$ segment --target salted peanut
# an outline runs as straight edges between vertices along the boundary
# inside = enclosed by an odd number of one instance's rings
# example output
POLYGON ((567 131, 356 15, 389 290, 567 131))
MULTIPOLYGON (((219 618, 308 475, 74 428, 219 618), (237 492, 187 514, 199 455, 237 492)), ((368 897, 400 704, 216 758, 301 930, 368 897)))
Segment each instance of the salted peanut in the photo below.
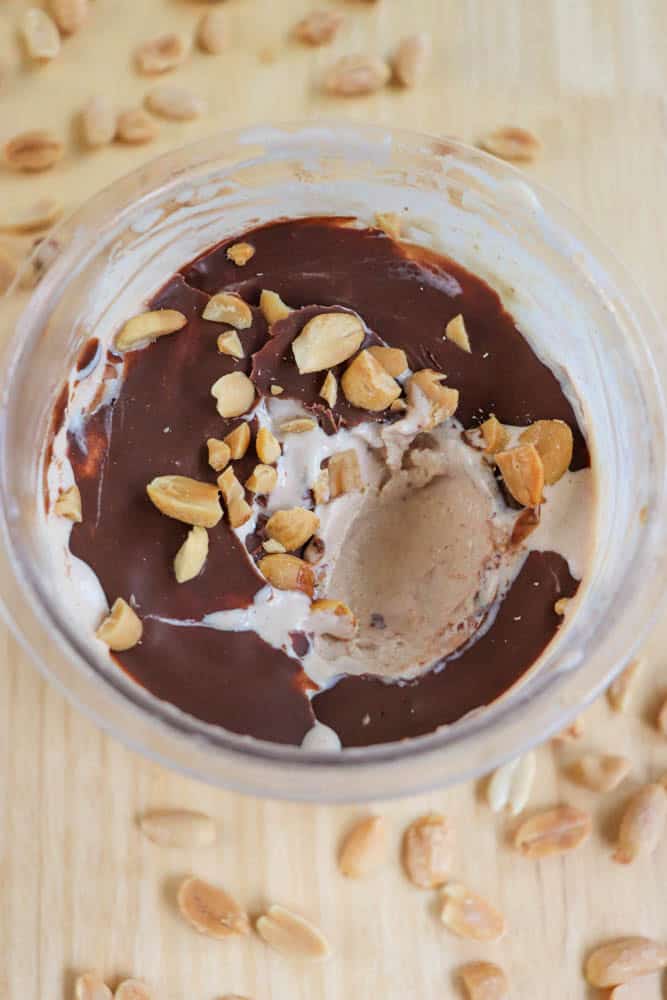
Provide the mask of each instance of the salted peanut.
POLYGON ((242 459, 245 455, 249 446, 251 438, 250 428, 248 423, 244 421, 235 428, 224 438, 224 443, 229 447, 231 459, 235 461, 242 459))
POLYGON ((144 346, 158 338, 181 330, 188 322, 187 317, 179 311, 170 309, 158 309, 141 314, 127 321, 115 338, 114 343, 115 349, 122 352, 133 349, 139 345, 144 346))
POLYGON ((439 887, 445 883, 451 869, 454 844, 454 835, 452 826, 444 816, 438 813, 432 812, 416 819, 407 828, 402 839, 402 860, 404 869, 409 879, 415 886, 426 889, 439 887))
POLYGON ((345 493, 357 492, 363 488, 363 482, 357 452, 353 448, 331 456, 328 466, 328 477, 329 499, 333 499, 345 493))
POLYGON ((6 247, 0 245, 0 295, 4 294, 14 282, 18 271, 18 264, 14 257, 6 247))
POLYGON ((631 769, 631 763, 628 758, 620 755, 600 754, 590 752, 583 755, 572 763, 568 770, 569 777, 576 783, 596 792, 608 792, 617 787, 629 773, 631 769))
POLYGON ((517 816, 525 809, 533 786, 536 769, 536 758, 534 752, 530 751, 524 755, 505 763, 494 772, 487 785, 486 794, 488 803, 492 810, 497 813, 507 808, 511 816, 517 816))
POLYGON ((662 836, 667 816, 667 793, 661 783, 652 783, 644 786, 631 798, 622 817, 619 829, 617 846, 612 859, 622 864, 628 864, 640 857, 652 854, 662 836))
POLYGON ((471 348, 469 339, 462 314, 459 314, 447 323, 445 334, 446 339, 447 339, 466 352, 471 354, 471 348))
POLYGON ((111 990, 104 982, 100 974, 96 972, 88 972, 78 976, 75 981, 74 990, 75 1000, 113 1000, 113 994, 111 990))
POLYGON ((277 484, 277 471, 272 465, 262 464, 261 463, 256 465, 252 473, 245 483, 245 487, 250 491, 256 494, 266 495, 273 491, 277 484))
POLYGON ((255 443, 255 450, 261 462, 269 465, 277 462, 281 454, 281 448, 279 443, 273 434, 265 427, 261 427, 257 433, 255 443))
POLYGON ((144 982, 137 979, 130 979, 122 981, 116 989, 114 996, 114 1000, 155 1000, 154 994, 144 982))
POLYGON ((397 240, 401 238, 401 219, 397 212, 379 212, 375 214, 375 223, 376 227, 383 231, 391 238, 397 240))
POLYGON ((459 397, 458 390, 449 388, 442 385, 442 381, 446 378, 446 374, 430 369, 423 369, 416 372, 407 380, 406 388, 409 407, 420 408, 421 400, 425 397, 430 407, 430 418, 424 429, 432 429, 453 415, 458 407, 459 397))
POLYGON ((217 342, 217 348, 220 353, 240 359, 244 357, 245 355, 240 339, 236 330, 227 330, 218 335, 217 342))
POLYGON ((284 388, 277 384, 271 384, 270 391, 272 396, 276 396, 280 395, 284 392, 284 388))
POLYGON ((329 472, 327 468, 320 470, 313 484, 312 489, 313 498, 316 505, 326 503, 331 499, 330 491, 329 472))
POLYGON ((358 622, 350 608, 343 601, 332 599, 320 599, 313 602, 310 609, 309 627, 315 634, 324 635, 343 640, 350 640, 355 636, 358 630, 358 622))
POLYGON ((378 346, 368 348, 369 353, 378 361, 389 375, 396 378, 406 372, 408 366, 407 355, 403 349, 378 346))
POLYGON ((5 159, 9 166, 24 172, 40 172, 50 169, 62 158, 64 151, 64 145, 61 139, 51 131, 47 129, 34 129, 19 134, 10 139, 5 145, 4 150, 5 159))
POLYGON ((344 17, 341 12, 330 9, 313 10, 296 24, 294 34, 299 41, 312 46, 320 46, 328 44, 334 39, 344 22, 344 17))
POLYGON ((310 565, 303 560, 288 554, 278 553, 265 556, 258 562, 258 569, 273 587, 282 590, 298 590, 306 593, 309 597, 313 596, 315 583, 313 572, 310 565))
POLYGON ((289 316, 293 311, 290 307, 286 305, 278 294, 269 290, 262 290, 260 297, 260 309, 268 324, 271 325, 289 316))
POLYGON ((83 140, 86 146, 91 149, 97 149, 111 144, 116 136, 117 128, 117 117, 111 99, 105 95, 99 95, 90 99, 83 108, 81 114, 81 131, 83 140))
POLYGON ((262 547, 267 554, 271 554, 284 553, 286 550, 283 545, 274 539, 268 539, 262 542, 262 547))
POLYGON ((120 113, 117 119, 116 140, 127 145, 141 145, 146 144, 156 139, 159 134, 159 127, 149 115, 141 108, 131 108, 120 113))
POLYGON ((494 454, 504 449, 509 441, 509 434, 505 427, 498 420, 492 413, 489 418, 480 425, 480 429, 485 445, 485 452, 489 454, 494 454))
POLYGON ((319 528, 319 516, 301 506, 288 509, 276 511, 269 519, 266 524, 265 529, 268 536, 277 540, 283 545, 287 551, 293 551, 304 545, 319 528))
POLYGON ((255 247, 246 242, 239 242, 229 247, 226 252, 226 257, 238 266, 244 266, 256 253, 255 247))
POLYGON ((611 708, 615 711, 621 713, 625 712, 629 706, 636 684, 638 675, 641 669, 643 662, 640 658, 636 658, 616 677, 607 690, 607 698, 611 708))
POLYGON ((442 894, 442 908, 440 914, 441 921, 453 933, 460 937, 478 941, 497 941, 505 934, 507 927, 504 916, 483 897, 459 883, 452 882, 446 885, 442 894))
POLYGON ((154 114, 165 119, 175 121, 189 121, 202 117, 206 112, 207 108, 206 101, 185 88, 169 85, 165 85, 153 89, 145 97, 146 108, 154 114))
POLYGON ((232 528, 240 527, 249 520, 252 515, 252 510, 246 501, 243 487, 230 466, 218 478, 217 483, 226 504, 229 523, 232 528))
POLYGON ((383 817, 379 815, 372 815, 363 819, 353 826, 344 839, 339 853, 338 866, 343 875, 353 878, 363 878, 378 870, 386 862, 388 847, 388 836, 387 825, 383 817))
POLYGON ((247 914, 227 892, 196 877, 189 877, 181 883, 177 896, 179 910, 186 921, 200 933, 218 939, 225 939, 234 935, 246 935, 249 930, 249 922, 247 914))
POLYGON ((193 526, 189 532, 185 540, 174 558, 174 571, 177 582, 181 584, 196 578, 200 573, 206 561, 209 547, 209 537, 205 528, 198 526, 193 526))
POLYGON ((667 699, 664 700, 660 708, 656 720, 656 725, 658 730, 663 736, 667 736, 667 699))
POLYGON ((338 383, 336 377, 333 372, 329 371, 320 390, 320 395, 328 404, 331 409, 336 405, 338 394, 338 383))
POLYGON ((57 57, 61 49, 61 41, 58 29, 54 21, 43 9, 32 7, 25 11, 20 26, 20 31, 29 57, 37 61, 46 62, 57 57))
POLYGON ((562 477, 569 467, 573 452, 573 437, 571 429, 563 420, 538 420, 520 434, 520 441, 527 444, 534 444, 541 458, 544 470, 544 479, 546 484, 551 485, 557 482, 562 477))
POLYGON ((317 565, 322 559, 325 552, 325 544, 323 539, 318 536, 314 536, 307 545, 304 550, 303 556, 306 561, 312 565, 317 565))
POLYGON ((359 54, 354 54, 341 57, 328 71, 325 75, 323 85, 325 92, 333 96, 353 97, 375 93, 386 85, 391 75, 389 67, 385 61, 378 56, 359 54))
POLYGON ((309 960, 324 960, 331 954, 329 943, 320 929, 302 917, 281 906, 274 904, 256 921, 256 930, 259 935, 269 946, 290 957, 309 960))
POLYGON ((117 598, 112 606, 110 613, 103 621, 96 631, 96 636, 108 646, 111 650, 119 652, 131 649, 140 641, 143 631, 143 624, 135 612, 123 598, 117 598))
POLYGON ((209 464, 215 471, 220 472, 226 467, 231 459, 231 450, 228 444, 224 441, 214 438, 207 439, 208 459, 209 464))
POLYGON ((189 45, 182 37, 175 33, 167 33, 142 43, 136 50, 136 61, 139 71, 147 75, 157 75, 174 69, 183 63, 189 55, 189 45))
POLYGON ((63 211, 62 203, 56 199, 48 197, 39 199, 26 207, 3 206, 0 218, 0 231, 21 235, 40 231, 51 227, 58 221, 63 211))
POLYGON ((316 421, 310 418, 296 418, 283 422, 280 427, 281 434, 298 433, 307 433, 315 429, 317 425, 316 421))
POLYGON ((394 80, 404 87, 411 88, 417 85, 423 77, 428 67, 432 49, 431 38, 427 33, 417 33, 401 39, 391 61, 394 80))
POLYGON ((571 598, 559 598, 554 604, 554 610, 557 615, 561 616, 565 615, 571 602, 571 598))
POLYGON ((530 162, 538 156, 541 150, 541 142, 535 134, 526 129, 510 126, 504 126, 488 133, 482 137, 479 144, 481 148, 494 155, 505 160, 521 162, 530 162))
POLYGON ((244 372, 233 372, 223 376, 216 381, 211 388, 211 394, 217 400, 217 410, 220 416, 227 419, 243 415, 251 409, 255 400, 255 386, 244 372))
POLYGON ((220 323, 226 323, 238 330, 244 330, 251 327, 253 320, 252 310, 248 304, 238 295, 232 293, 220 292, 210 298, 202 314, 204 320, 220 323))
POLYGON ((523 822, 515 833, 514 846, 528 858, 537 858, 566 853, 577 848, 588 839, 592 831, 592 820, 590 814, 574 807, 563 805, 544 811, 523 822))
POLYGON ((54 509, 57 515, 78 523, 82 522, 82 512, 81 497, 78 485, 74 484, 60 492, 55 504, 54 509))
POLYGON ((341 387, 346 398, 351 405, 373 412, 378 412, 388 407, 401 393, 401 387, 369 350, 362 350, 347 367, 341 379, 341 387))
POLYGON ((506 487, 514 499, 524 507, 535 507, 540 505, 543 499, 544 477, 544 470, 541 458, 534 444, 523 444, 507 450, 497 453, 495 457, 506 487))
POLYGON ((585 976, 589 984, 598 988, 606 988, 624 984, 638 977, 659 971, 667 965, 667 947, 649 938, 638 936, 629 936, 613 940, 595 949, 588 957, 585 967, 585 976))
POLYGON ((215 10, 204 13, 199 23, 196 35, 197 44, 202 51, 211 54, 219 54, 228 46, 228 34, 226 16, 223 11, 215 10))
POLYGON ((459 970, 459 975, 467 996, 468 1000, 510 1000, 509 984, 506 974, 499 966, 490 962, 479 961, 466 964, 459 970))
POLYGON ((69 35, 76 33, 85 23, 89 10, 88 0, 49 0, 49 8, 52 16, 62 34, 69 35))
POLYGON ((300 374, 313 373, 332 368, 350 358, 360 348, 365 336, 365 329, 360 319, 355 314, 331 312, 319 314, 307 322, 292 344, 292 350, 300 374))
POLYGON ((154 478, 147 486, 147 495, 160 512, 183 523, 207 528, 211 528, 218 524, 222 516, 218 493, 218 488, 214 485, 178 475, 167 475, 154 478))
POLYGON ((210 846, 217 840, 218 832, 214 820, 206 814, 196 811, 174 809, 172 810, 157 810, 146 813, 139 820, 140 829, 149 840, 161 846, 169 847, 190 848, 210 846))

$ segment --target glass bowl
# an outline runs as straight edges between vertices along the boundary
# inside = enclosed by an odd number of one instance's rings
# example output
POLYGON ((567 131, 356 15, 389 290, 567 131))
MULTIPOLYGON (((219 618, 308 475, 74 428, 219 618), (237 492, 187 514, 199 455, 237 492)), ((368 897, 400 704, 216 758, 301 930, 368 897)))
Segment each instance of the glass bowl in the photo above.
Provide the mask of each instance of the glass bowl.
POLYGON ((248 793, 314 801, 368 800, 409 794, 475 776, 554 734, 602 690, 633 654, 658 613, 665 591, 661 569, 667 544, 666 465, 663 338, 655 316, 610 253, 557 199, 502 162, 456 142, 371 126, 300 124, 224 133, 163 156, 100 192, 54 233, 60 252, 18 321, 2 363, 0 438, 0 597, 5 620, 45 674, 102 727, 147 756, 202 780, 248 793), (109 337, 119 315, 131 315, 180 266, 222 239, 269 219, 315 215, 355 215, 369 222, 377 211, 403 211, 408 238, 443 250, 492 284, 545 360, 568 371, 588 435, 598 486, 597 524, 587 580, 575 616, 525 678, 495 703, 427 736, 368 748, 311 752, 239 736, 203 723, 154 698, 112 665, 96 662, 69 616, 44 549, 39 517, 43 499, 44 450, 53 404, 82 344, 90 335, 109 337))

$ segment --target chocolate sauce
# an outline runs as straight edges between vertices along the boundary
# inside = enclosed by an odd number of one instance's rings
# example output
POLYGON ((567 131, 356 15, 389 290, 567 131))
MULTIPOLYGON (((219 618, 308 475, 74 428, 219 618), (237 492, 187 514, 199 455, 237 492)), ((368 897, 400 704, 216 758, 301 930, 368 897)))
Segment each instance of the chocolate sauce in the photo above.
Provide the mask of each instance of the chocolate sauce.
MULTIPOLYGON (((178 474, 214 482, 217 476, 207 463, 206 438, 223 437, 241 421, 220 419, 210 392, 214 380, 231 371, 251 373, 259 390, 269 395, 271 383, 312 410, 327 431, 363 420, 396 418, 357 410, 340 395, 331 412, 318 395, 324 375, 299 376, 291 355, 291 341, 310 317, 333 306, 357 311, 368 327, 366 342, 404 347, 411 368, 434 367, 448 373, 447 384, 461 390, 457 418, 469 428, 493 413, 503 422, 523 426, 539 418, 566 420, 574 434, 573 470, 590 464, 586 444, 572 409, 555 375, 538 359, 491 287, 457 264, 426 249, 401 247, 377 230, 352 228, 345 220, 309 219, 274 223, 243 235, 257 250, 246 266, 238 267, 225 256, 230 241, 210 251, 172 278, 150 303, 150 308, 176 308, 190 319, 184 330, 125 356, 125 377, 114 400, 87 418, 82 436, 69 435, 69 453, 82 497, 83 521, 72 529, 71 551, 94 569, 109 600, 132 596, 145 627, 141 644, 116 658, 125 670, 151 692, 196 717, 237 732, 286 743, 299 743, 316 716, 338 731, 344 745, 362 745, 425 733, 497 698, 529 668, 554 635, 561 621, 552 609, 557 597, 573 595, 577 587, 562 558, 554 553, 531 553, 485 635, 426 675, 408 683, 389 683, 370 677, 345 677, 309 702, 305 691, 312 685, 291 653, 306 641, 295 635, 293 648, 282 652, 267 645, 254 632, 224 632, 196 625, 209 612, 247 606, 265 583, 225 520, 209 531, 210 550, 203 574, 182 586, 173 579, 173 559, 189 527, 160 514, 147 498, 145 485, 157 475, 178 474), (228 327, 200 319, 210 295, 223 289, 240 293, 253 307, 253 326, 239 334, 246 354, 240 362, 217 352, 217 334, 228 327), (269 331, 257 304, 263 287, 278 292, 296 312, 269 331), (468 354, 442 337, 447 321, 463 312, 473 351, 468 354)), ((253 444, 234 470, 243 482, 257 461, 253 444)))

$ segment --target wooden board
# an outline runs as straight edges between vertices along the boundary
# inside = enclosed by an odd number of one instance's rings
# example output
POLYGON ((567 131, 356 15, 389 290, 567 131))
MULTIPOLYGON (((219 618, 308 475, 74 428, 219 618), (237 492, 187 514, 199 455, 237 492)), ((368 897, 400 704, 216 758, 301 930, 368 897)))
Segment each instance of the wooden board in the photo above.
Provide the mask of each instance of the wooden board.
MULTIPOLYGON (((232 991, 260 1000, 349 1000, 353 997, 434 1000, 460 995, 452 973, 462 961, 485 956, 504 964, 519 1000, 568 1000, 588 996, 579 969, 590 944, 619 933, 646 933, 667 939, 664 881, 667 839, 654 857, 627 869, 610 862, 610 845, 620 805, 637 782, 667 770, 667 744, 651 727, 657 696, 665 685, 664 629, 661 625, 646 648, 647 666, 628 716, 613 717, 603 702, 588 712, 582 746, 625 752, 634 762, 634 777, 601 804, 563 779, 560 750, 541 748, 532 807, 564 800, 596 809, 596 831, 588 846, 564 860, 526 861, 508 848, 506 822, 493 817, 472 785, 380 807, 392 825, 392 859, 384 872, 364 883, 347 882, 336 872, 335 855, 341 833, 362 810, 259 802, 196 784, 143 760, 95 729, 42 680, 5 629, 0 633, 0 997, 10 1000, 58 1000, 70 997, 74 972, 98 966, 111 980, 134 973, 155 985, 162 1000, 210 1000, 232 991), (336 953, 324 967, 303 967, 268 952, 255 937, 221 944, 199 937, 181 924, 173 906, 173 887, 179 875, 192 871, 225 885, 254 911, 272 900, 293 906, 324 926, 336 953), (397 863, 398 838, 406 822, 430 807, 446 812, 459 832, 455 874, 490 897, 506 914, 511 931, 500 945, 474 946, 451 937, 434 919, 434 896, 407 885, 397 863), (197 807, 220 819, 221 845, 196 853, 160 850, 140 836, 134 820, 144 809, 163 806, 197 807)), ((217 129, 254 122, 329 116, 384 122, 473 140, 482 130, 508 121, 534 128, 545 141, 545 155, 530 172, 552 186, 606 238, 664 315, 667 305, 664 265, 667 225, 664 95, 667 91, 667 7, 658 0, 504 0, 383 0, 376 6, 343 2, 349 22, 332 50, 305 51, 286 40, 290 25, 312 5, 306 0, 227 0, 231 48, 217 59, 198 54, 174 76, 209 98, 210 115, 196 124, 164 125, 159 142, 148 147, 83 154, 73 141, 72 115, 91 94, 108 92, 122 105, 137 103, 151 84, 132 72, 130 53, 137 42, 167 28, 190 31, 206 4, 179 0, 94 0, 89 25, 65 43, 59 61, 40 69, 25 67, 17 53, 16 25, 29 0, 1 0, 0 57, 9 64, 0 93, 0 140, 25 127, 51 126, 71 140, 64 162, 52 173, 28 177, 0 170, 0 203, 26 204, 55 191, 70 207, 151 155, 217 129), (431 31, 436 53, 427 81, 417 90, 344 103, 319 96, 316 81, 334 53, 358 50, 386 52, 405 31, 431 31)), ((4 337, 25 298, 19 294, 0 307, 4 337)), ((658 998, 661 985, 653 978, 637 996, 658 998)))

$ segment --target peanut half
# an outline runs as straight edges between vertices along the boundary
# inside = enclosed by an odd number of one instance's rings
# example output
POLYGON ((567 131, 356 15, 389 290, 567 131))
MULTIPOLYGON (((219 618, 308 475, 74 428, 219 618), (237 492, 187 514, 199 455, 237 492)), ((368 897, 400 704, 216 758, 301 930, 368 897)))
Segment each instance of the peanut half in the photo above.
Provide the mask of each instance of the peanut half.
POLYGON ((268 908, 267 912, 259 917, 256 923, 257 932, 267 945, 290 957, 309 960, 324 960, 332 953, 329 944, 321 930, 307 920, 284 907, 274 904, 268 908))
POLYGON ((137 66, 140 72, 147 75, 154 75, 163 73, 174 69, 183 63, 189 55, 189 44, 179 35, 175 33, 167 33, 142 43, 136 50, 136 58, 137 66))
POLYGON ((284 590, 299 590, 311 597, 313 596, 315 584, 313 570, 307 562, 292 555, 280 553, 266 555, 258 562, 258 569, 271 585, 277 589, 284 590))
POLYGON ((543 499, 544 477, 544 469, 539 453, 533 444, 523 444, 505 451, 498 452, 495 457, 506 487, 514 499, 524 507, 535 507, 540 505, 543 499))
POLYGON ((440 915, 441 922, 453 933, 460 937, 478 941, 497 941, 505 934, 507 927, 504 916, 483 897, 459 883, 450 883, 443 888, 442 899, 443 903, 440 915))
POLYGON ((109 614, 97 629, 96 636, 114 651, 121 652, 131 649, 140 641, 143 631, 143 626, 141 621, 129 604, 122 598, 117 598, 114 603, 109 614))
POLYGON ((365 336, 365 328, 360 319, 353 313, 321 313, 307 322, 292 344, 292 350, 300 374, 313 373, 332 368, 350 358, 360 348, 365 336))
POLYGON ((49 129, 33 129, 16 135, 5 144, 4 151, 5 159, 9 166, 24 172, 40 172, 51 168, 61 159, 64 153, 64 145, 61 139, 49 129))
POLYGON ((524 162, 530 162, 538 156, 541 150, 541 142, 535 134, 526 129, 513 126, 504 126, 485 134, 479 143, 482 149, 500 158, 511 161, 524 162))
POLYGON ((99 973, 95 972, 87 972, 77 977, 74 986, 74 992, 75 1000, 113 1000, 113 995, 111 990, 105 983, 99 973))
POLYGON ((179 887, 177 899, 180 912, 186 921, 200 933, 218 939, 225 939, 234 935, 246 935, 249 930, 249 922, 247 914, 227 892, 196 877, 191 877, 184 880, 179 887))
POLYGON ((207 439, 208 459, 208 463, 215 471, 220 472, 227 466, 231 458, 231 450, 228 444, 224 441, 214 438, 207 439))
POLYGON ((510 1000, 509 983, 506 975, 502 969, 494 963, 483 961, 467 963, 459 971, 459 975, 467 996, 468 1000, 510 1000))
POLYGON ((255 467, 249 478, 245 481, 245 487, 255 494, 266 495, 272 492, 275 488, 277 484, 277 470, 271 465, 259 463, 255 467))
POLYGON ((201 117, 206 113, 207 107, 205 100, 185 88, 168 85, 153 88, 145 97, 145 104, 150 112, 162 118, 173 121, 189 121, 201 117))
POLYGON ((17 234, 28 234, 50 228, 58 221, 63 211, 62 203, 57 198, 40 198, 27 207, 4 206, 2 216, 0 216, 0 231, 17 234))
POLYGON ((294 35, 299 41, 312 46, 321 46, 330 43, 336 36, 344 21, 344 16, 341 12, 331 9, 313 10, 297 23, 294 29, 294 35))
POLYGON ((443 373, 430 369, 422 369, 410 376, 406 385, 408 402, 411 407, 419 409, 425 397, 429 407, 429 417, 423 429, 432 429, 453 415, 456 411, 459 401, 459 394, 458 390, 446 387, 441 384, 446 377, 443 373))
POLYGON ((36 7, 30 7, 25 11, 20 26, 20 32, 28 54, 31 59, 41 62, 47 62, 57 57, 61 49, 61 41, 58 29, 54 21, 46 11, 36 7))
POLYGON ((130 108, 121 112, 118 116, 116 126, 116 140, 127 145, 144 145, 156 139, 159 134, 159 128, 157 124, 143 108, 130 108))
POLYGON ((114 996, 114 1000, 157 1000, 147 984, 140 980, 132 978, 122 981, 116 989, 114 996))
POLYGON ((89 12, 89 5, 88 0, 49 0, 49 7, 51 14, 62 34, 68 35, 76 33, 84 24, 89 12))
POLYGON ((326 376, 323 384, 320 390, 320 396, 326 401, 330 408, 332 408, 336 405, 338 394, 338 383, 336 377, 332 371, 329 371, 326 376))
POLYGON ((281 454, 281 448, 279 443, 273 434, 266 428, 262 426, 257 433, 255 443, 255 447, 257 455, 262 463, 271 464, 276 463, 281 454))
POLYGON ((394 80, 402 86, 408 88, 415 87, 421 80, 427 70, 432 48, 430 35, 423 32, 404 37, 400 42, 392 58, 392 67, 394 80))
POLYGON ((281 434, 286 434, 295 433, 299 434, 303 433, 307 433, 315 429, 317 425, 316 421, 311 418, 305 417, 299 417, 283 422, 280 427, 281 434))
POLYGON ((96 149, 111 144, 115 137, 117 129, 117 117, 111 100, 106 96, 100 95, 91 98, 81 111, 81 129, 84 142, 89 149, 96 149))
POLYGON ((226 254, 227 258, 239 267, 243 266, 249 262, 255 254, 255 247, 246 242, 239 242, 228 247, 226 254))
POLYGON ((630 760, 626 757, 618 755, 600 754, 590 752, 583 755, 571 764, 568 771, 570 778, 578 784, 595 792, 609 792, 618 786, 630 772, 631 766, 630 760))
POLYGON ((304 545, 318 529, 320 522, 318 516, 311 511, 301 507, 297 507, 289 509, 276 511, 269 519, 266 524, 265 529, 268 536, 275 539, 284 546, 286 551, 293 551, 304 545))
POLYGON ((184 542, 174 558, 174 571, 177 582, 181 584, 190 581, 199 575, 206 561, 209 547, 209 538, 206 529, 200 526, 193 526, 189 532, 184 542))
POLYGON ((224 375, 215 382, 211 388, 211 394, 216 400, 218 414, 224 418, 231 418, 243 415, 251 409, 255 400, 255 386, 245 373, 239 371, 224 375))
POLYGON ((224 442, 228 447, 230 451, 230 456, 233 461, 241 460, 245 455, 250 444, 251 436, 249 424, 245 420, 224 437, 224 442))
POLYGON ((122 352, 133 349, 139 345, 144 346, 158 338, 181 330, 188 322, 186 316, 177 310, 167 309, 160 309, 141 314, 127 321, 115 338, 114 344, 117 351, 122 352))
POLYGON ((154 478, 147 486, 147 493, 151 501, 161 513, 187 524, 209 528, 218 524, 222 517, 222 510, 220 504, 217 486, 179 475, 167 475, 154 478))
POLYGON ((509 440, 509 434, 505 427, 497 419, 493 413, 489 418, 480 425, 480 429, 485 445, 485 452, 489 454, 494 454, 500 451, 504 450, 509 440))
POLYGON ((202 314, 203 319, 211 322, 226 323, 238 330, 244 330, 251 327, 253 320, 252 310, 248 304, 238 295, 232 293, 220 292, 210 298, 202 314))
POLYGON ((528 858, 540 858, 556 854, 564 854, 577 848, 589 838, 592 831, 592 820, 590 814, 576 808, 564 805, 544 811, 523 822, 514 835, 514 846, 528 858))
POLYGON ((360 491, 363 487, 363 482, 357 453, 355 449, 350 449, 331 456, 326 470, 327 476, 327 499, 332 500, 343 494, 360 491))
POLYGON ((372 346, 368 350, 371 355, 378 361, 389 375, 396 378, 405 373, 408 368, 408 363, 405 351, 401 349, 381 346, 372 346))
POLYGON ((644 786, 631 798, 623 814, 619 829, 617 847, 612 859, 622 864, 628 864, 643 856, 647 856, 653 853, 662 837, 667 817, 667 793, 660 783, 652 783, 644 786))
POLYGON ((500 812, 506 808, 513 817, 519 815, 526 807, 532 788, 536 771, 536 758, 533 752, 529 751, 525 755, 505 763, 494 772, 487 785, 487 800, 493 812, 500 812))
POLYGON ((232 528, 240 527, 248 521, 252 515, 252 509, 246 501, 243 487, 230 466, 218 478, 218 484, 226 505, 229 523, 232 528))
POLYGON ((388 407, 401 393, 401 387, 369 350, 362 350, 347 367, 341 379, 341 387, 346 398, 351 405, 373 412, 378 412, 388 407))
POLYGON ((333 96, 352 97, 375 93, 386 85, 391 75, 389 67, 384 60, 376 56, 370 56, 362 54, 353 54, 342 57, 329 69, 324 78, 324 91, 333 96))
POLYGON ((630 936, 613 940, 595 949, 588 957, 585 968, 585 975, 589 984, 598 988, 607 988, 626 983, 640 976, 659 971, 667 965, 667 948, 655 941, 645 937, 630 936))
POLYGON ((205 12, 199 23, 196 38, 200 49, 209 54, 218 54, 226 48, 228 43, 228 33, 225 13, 219 9, 205 12))
POLYGON ((338 861, 339 868, 343 875, 353 878, 360 878, 368 876, 378 870, 386 861, 388 848, 387 837, 387 828, 385 820, 380 815, 372 815, 363 819, 353 826, 344 839, 341 848, 338 861))
POLYGON ((453 858, 454 836, 452 826, 443 815, 433 812, 417 818, 408 827, 403 835, 402 848, 402 856, 403 866, 408 877, 415 886, 426 889, 439 887, 444 884, 451 870, 453 858))
POLYGON ((573 448, 573 434, 568 424, 560 420, 540 420, 535 422, 520 434, 520 442, 535 445, 542 461, 544 472, 544 480, 547 485, 551 485, 557 482, 567 470, 572 460, 573 448))
POLYGON ((192 848, 212 845, 217 839, 218 832, 215 822, 208 815, 195 811, 176 809, 172 810, 157 810, 146 813, 140 819, 139 824, 141 830, 147 838, 158 845, 167 847, 192 848))
POLYGON ((462 314, 459 314, 447 323, 445 334, 446 339, 447 339, 466 352, 471 354, 471 345, 462 314))
POLYGON ((260 297, 260 309, 268 324, 271 325, 279 321, 288 317, 293 311, 290 307, 286 305, 277 293, 269 290, 262 290, 260 297))

